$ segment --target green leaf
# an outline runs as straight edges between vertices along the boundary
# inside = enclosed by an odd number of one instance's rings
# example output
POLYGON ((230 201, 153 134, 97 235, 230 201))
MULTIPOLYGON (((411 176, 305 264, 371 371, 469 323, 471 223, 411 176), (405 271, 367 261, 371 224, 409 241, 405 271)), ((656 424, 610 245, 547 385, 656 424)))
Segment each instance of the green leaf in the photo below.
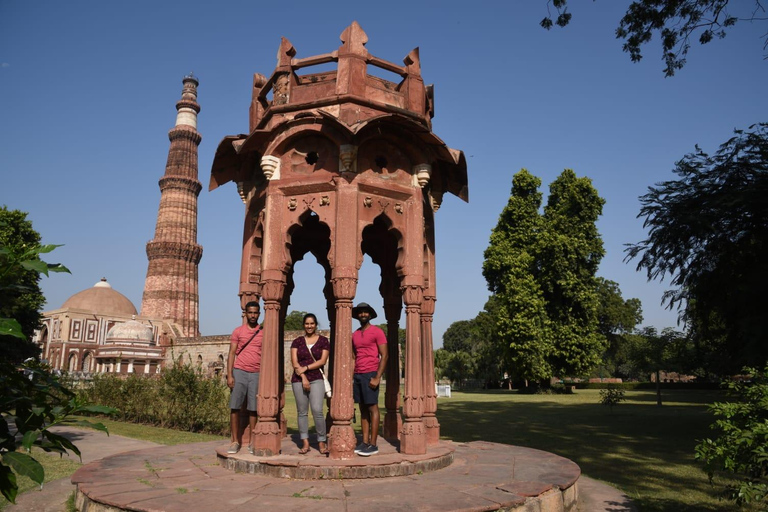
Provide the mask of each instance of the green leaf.
POLYGON ((74 453, 81 458, 81 453, 79 449, 68 439, 62 436, 53 433, 45 429, 44 436, 53 444, 52 448, 59 447, 64 448, 74 453))
POLYGON ((29 455, 17 452, 7 452, 3 454, 3 462, 8 464, 10 466, 20 475, 26 476, 35 482, 42 485, 44 481, 44 469, 42 465, 29 455))
POLYGON ((52 252, 52 251, 58 247, 60 247, 64 245, 62 244, 45 244, 47 245, 42 245, 37 248, 37 252, 41 254, 48 253, 52 252))
POLYGON ((13 336, 22 339, 26 339, 26 337, 21 330, 21 326, 16 320, 7 318, 0 318, 0 334, 13 336))
POLYGON ((10 502, 15 504, 15 499, 18 492, 18 487, 15 474, 11 471, 10 467, 0 463, 0 491, 5 498, 10 502))
POLYGON ((21 262, 21 266, 27 270, 31 270, 48 275, 48 264, 43 261, 39 260, 27 260, 21 262))
POLYGON ((38 438, 40 434, 40 430, 32 430, 25 433, 22 440, 22 445, 25 450, 29 452, 31 448, 34 443, 38 438))
POLYGON ((62 264, 58 263, 52 264, 48 264, 48 271, 50 272, 65 273, 70 273, 71 275, 71 271, 66 267, 62 264))

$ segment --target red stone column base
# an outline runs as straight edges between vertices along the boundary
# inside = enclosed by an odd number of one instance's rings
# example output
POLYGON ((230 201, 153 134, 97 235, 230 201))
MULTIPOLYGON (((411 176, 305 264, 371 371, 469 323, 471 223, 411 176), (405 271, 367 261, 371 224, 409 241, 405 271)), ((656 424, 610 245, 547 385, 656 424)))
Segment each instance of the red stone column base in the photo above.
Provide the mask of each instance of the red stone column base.
POLYGON ((425 415, 423 418, 424 422, 424 426, 426 431, 426 436, 427 446, 435 446, 439 443, 440 433, 440 426, 435 416, 429 416, 425 415))
POLYGON ((277 421, 263 421, 259 417, 253 436, 254 441, 253 443, 256 455, 263 456, 271 456, 280 454, 281 450, 281 441, 282 437, 279 425, 277 421))
POLYGON ((406 420, 403 424, 400 437, 400 452, 404 454, 413 455, 418 455, 425 454, 427 450, 427 443, 424 425, 421 419, 411 421, 406 420))
POLYGON ((392 440, 399 439, 402 426, 402 418, 398 411, 387 411, 384 418, 383 435, 384 439, 392 440))
POLYGON ((334 460, 348 460, 355 457, 354 451, 356 444, 356 439, 354 430, 350 424, 337 424, 331 426, 328 434, 329 442, 330 458, 334 460))

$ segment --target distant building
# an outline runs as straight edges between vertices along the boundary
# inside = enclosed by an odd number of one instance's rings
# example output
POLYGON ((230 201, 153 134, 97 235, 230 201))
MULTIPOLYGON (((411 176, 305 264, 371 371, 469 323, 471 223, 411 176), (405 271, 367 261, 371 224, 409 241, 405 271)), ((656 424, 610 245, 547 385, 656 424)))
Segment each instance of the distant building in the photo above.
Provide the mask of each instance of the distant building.
POLYGON ((170 321, 159 318, 137 316, 137 310, 130 300, 112 287, 103 277, 92 287, 77 293, 65 301, 60 308, 44 312, 42 326, 35 339, 41 346, 43 359, 48 361, 54 369, 88 373, 99 372, 130 373, 155 373, 162 364, 165 346, 180 333, 179 328, 170 321))

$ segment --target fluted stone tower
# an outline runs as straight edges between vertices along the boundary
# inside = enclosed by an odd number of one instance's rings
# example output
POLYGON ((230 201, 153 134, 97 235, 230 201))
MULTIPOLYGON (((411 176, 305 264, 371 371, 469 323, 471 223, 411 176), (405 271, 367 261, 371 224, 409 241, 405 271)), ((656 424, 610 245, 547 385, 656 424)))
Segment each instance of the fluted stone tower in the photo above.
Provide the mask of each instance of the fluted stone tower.
POLYGON ((181 337, 199 336, 198 266, 204 249, 197 242, 197 202, 201 187, 198 177, 198 147, 202 137, 197 131, 197 115, 201 109, 197 101, 198 79, 191 74, 183 78, 183 88, 181 100, 176 104, 177 114, 175 126, 169 133, 170 145, 165 173, 159 182, 161 196, 154 239, 147 243, 148 268, 142 302, 141 316, 160 317, 172 320, 181 330, 181 337))

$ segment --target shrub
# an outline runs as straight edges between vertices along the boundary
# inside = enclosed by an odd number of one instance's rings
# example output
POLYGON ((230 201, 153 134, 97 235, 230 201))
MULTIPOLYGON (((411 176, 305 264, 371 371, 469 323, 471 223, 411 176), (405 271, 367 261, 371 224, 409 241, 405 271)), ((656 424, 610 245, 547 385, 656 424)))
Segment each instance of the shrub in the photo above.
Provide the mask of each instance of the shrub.
POLYGON ((609 407, 611 412, 614 406, 619 404, 621 402, 626 400, 625 393, 623 389, 613 387, 606 389, 600 390, 600 402, 601 404, 609 407))
POLYGON ((194 432, 202 432, 226 435, 229 427, 228 388, 219 378, 207 378, 196 366, 177 362, 163 371, 160 375, 150 376, 138 374, 123 375, 113 374, 95 375, 91 386, 83 391, 84 397, 119 409, 117 416, 120 420, 194 432))
POLYGON ((745 368, 743 373, 754 376, 749 382, 730 382, 727 387, 734 395, 735 401, 713 403, 709 409, 718 419, 710 426, 719 433, 715 439, 705 439, 696 446, 695 458, 702 462, 712 485, 717 472, 730 473, 738 479, 738 484, 726 486, 723 492, 726 498, 734 501, 740 505, 754 502, 768 505, 768 365, 761 371, 751 368, 745 368))

